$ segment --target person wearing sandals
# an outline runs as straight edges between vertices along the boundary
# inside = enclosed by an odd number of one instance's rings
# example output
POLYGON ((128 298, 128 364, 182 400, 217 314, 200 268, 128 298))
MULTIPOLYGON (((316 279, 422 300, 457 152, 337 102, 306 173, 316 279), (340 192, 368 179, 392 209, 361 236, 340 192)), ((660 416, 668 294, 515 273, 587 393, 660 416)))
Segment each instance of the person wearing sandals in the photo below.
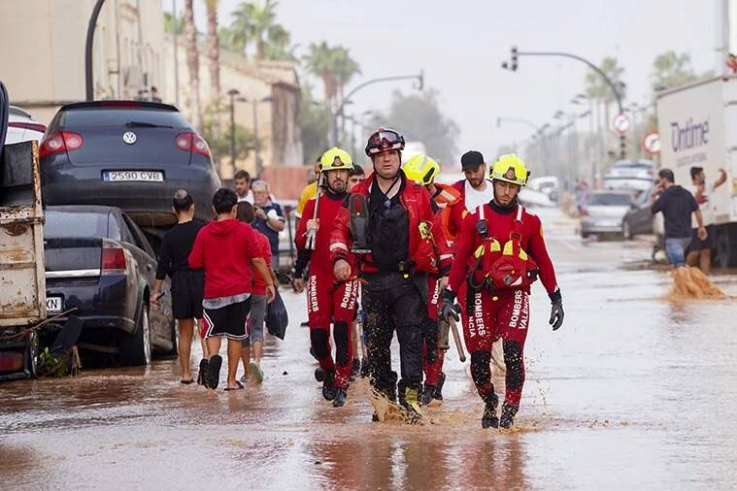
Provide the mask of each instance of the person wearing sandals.
POLYGON ((267 280, 266 296, 269 303, 274 297, 274 286, 267 265, 259 255, 258 242, 250 225, 236 221, 237 205, 237 194, 229 189, 221 188, 214 195, 212 205, 217 218, 201 229, 196 238, 189 259, 190 268, 197 270, 203 269, 205 278, 203 323, 206 329, 208 351, 211 355, 208 360, 201 362, 204 386, 211 389, 217 389, 222 359, 218 353, 223 337, 227 338, 228 371, 226 391, 244 387, 235 377, 241 354, 242 340, 246 338, 246 322, 250 307, 250 297, 252 292, 251 265, 267 280))
POLYGON ((164 280, 168 275, 171 279, 172 310, 179 327, 179 359, 181 367, 181 384, 193 384, 190 366, 190 355, 195 319, 201 319, 203 312, 202 305, 204 286, 204 277, 201 271, 194 271, 189 267, 188 258, 199 230, 204 227, 204 223, 193 219, 195 211, 194 198, 181 188, 173 195, 172 208, 177 218, 177 224, 165 234, 162 242, 151 303, 156 308, 164 280))
MULTIPOLYGON (((250 311, 247 323, 247 336, 242 342, 242 352, 241 356, 244 366, 244 374, 240 381, 245 383, 249 375, 253 376, 259 384, 263 381, 264 375, 260 365, 262 355, 264 336, 263 330, 267 306, 266 289, 268 281, 252 268, 252 290, 250 311), (253 354, 253 360, 251 360, 251 347, 253 354)), ((237 217, 239 221, 250 224, 255 216, 253 206, 249 203, 241 201, 238 205, 237 217)), ((257 231, 255 235, 259 243, 261 257, 267 265, 271 263, 271 257, 270 244, 267 237, 257 231)), ((276 289, 277 282, 274 271, 270 270, 270 275, 276 289)))

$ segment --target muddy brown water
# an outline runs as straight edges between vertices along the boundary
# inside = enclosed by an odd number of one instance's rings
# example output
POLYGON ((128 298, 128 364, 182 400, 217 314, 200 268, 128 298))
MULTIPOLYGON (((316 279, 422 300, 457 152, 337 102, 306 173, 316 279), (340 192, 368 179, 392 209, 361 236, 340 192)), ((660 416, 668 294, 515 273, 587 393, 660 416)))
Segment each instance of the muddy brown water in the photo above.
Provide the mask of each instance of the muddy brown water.
MULTIPOLYGON (((175 360, 158 360, 147 368, 86 369, 78 379, 22 381, 0 384, 0 488, 5 489, 358 489, 599 489, 603 488, 730 489, 737 480, 737 332, 737 303, 733 300, 668 303, 665 298, 671 282, 668 272, 657 270, 626 270, 623 265, 649 258, 647 243, 584 243, 573 233, 573 223, 552 210, 543 214, 547 240, 558 270, 567 318, 562 329, 554 334, 546 323, 550 305, 541 287, 534 286, 531 329, 526 347, 527 377, 521 409, 513 431, 480 429, 482 403, 474 392, 467 363, 461 365, 455 352, 449 351, 444 402, 426 409, 426 425, 409 427, 398 422, 372 423, 368 388, 364 379, 354 383, 345 408, 335 409, 323 399, 312 374, 315 366, 308 354, 309 332, 298 325, 306 317, 303 297, 285 293, 292 319, 284 342, 268 338, 264 361, 265 383, 233 393, 179 385, 175 360)), ((737 295, 737 279, 727 273, 711 277, 726 294, 737 295)))

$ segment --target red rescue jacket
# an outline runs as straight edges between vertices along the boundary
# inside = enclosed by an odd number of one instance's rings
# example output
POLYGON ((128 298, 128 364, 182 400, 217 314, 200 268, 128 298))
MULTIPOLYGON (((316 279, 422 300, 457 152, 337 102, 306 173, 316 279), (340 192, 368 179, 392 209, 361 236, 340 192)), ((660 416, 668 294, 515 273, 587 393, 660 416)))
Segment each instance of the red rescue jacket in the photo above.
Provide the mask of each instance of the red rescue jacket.
MULTIPOLYGON (((415 270, 423 272, 432 272, 431 256, 435 256, 437 267, 441 275, 446 275, 450 270, 452 259, 450 247, 443 234, 440 214, 433 208, 432 199, 426 189, 419 184, 408 181, 400 169, 401 177, 405 184, 399 198, 401 205, 406 209, 409 220, 409 248, 407 257, 412 262, 415 270), (433 252, 432 246, 427 239, 423 240, 421 232, 421 226, 424 222, 422 228, 431 234, 437 252, 433 252)), ((347 259, 352 245, 352 240, 350 228, 350 215, 346 201, 339 211, 334 222, 330 242, 330 258, 334 262, 340 259, 347 259)), ((373 172, 364 182, 357 185, 353 188, 352 194, 360 194, 370 200, 370 191, 376 177, 373 172)), ((362 272, 376 272, 377 268, 373 264, 371 253, 358 258, 362 272)))

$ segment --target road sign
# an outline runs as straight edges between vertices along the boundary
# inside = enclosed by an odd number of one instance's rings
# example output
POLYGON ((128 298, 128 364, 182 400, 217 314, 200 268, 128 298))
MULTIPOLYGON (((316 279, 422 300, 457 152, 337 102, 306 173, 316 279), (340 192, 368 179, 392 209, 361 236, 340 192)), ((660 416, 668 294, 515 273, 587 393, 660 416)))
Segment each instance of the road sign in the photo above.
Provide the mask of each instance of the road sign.
POLYGON ((623 113, 619 113, 613 118, 612 123, 612 129, 618 133, 623 134, 627 132, 630 128, 631 122, 630 118, 627 114, 623 113))
POLYGON ((658 131, 651 131, 644 136, 641 143, 642 147, 647 153, 651 155, 656 154, 660 152, 660 139, 658 131))

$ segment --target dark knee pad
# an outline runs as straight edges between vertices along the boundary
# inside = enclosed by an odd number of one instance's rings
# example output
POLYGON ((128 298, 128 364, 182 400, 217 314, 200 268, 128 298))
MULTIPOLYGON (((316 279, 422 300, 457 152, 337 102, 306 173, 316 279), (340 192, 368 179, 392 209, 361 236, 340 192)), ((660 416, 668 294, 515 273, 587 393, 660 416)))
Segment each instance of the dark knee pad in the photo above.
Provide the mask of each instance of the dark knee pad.
POLYGON ((312 329, 310 333, 310 337, 311 341, 315 354, 318 359, 322 359, 327 358, 330 354, 328 343, 328 332, 323 329, 312 329))
POLYGON ((336 364, 342 366, 347 365, 349 361, 348 357, 349 343, 349 327, 347 323, 342 321, 340 322, 335 322, 334 327, 333 334, 336 346, 336 364))
POLYGON ((491 378, 490 361, 491 363, 491 352, 482 351, 471 352, 471 372, 473 380, 477 387, 481 387, 485 384, 490 382, 491 378))
POLYGON ((520 343, 515 341, 508 341, 503 343, 504 353, 504 359, 507 370, 506 382, 508 388, 515 390, 522 388, 524 381, 524 369, 522 347, 520 343))

